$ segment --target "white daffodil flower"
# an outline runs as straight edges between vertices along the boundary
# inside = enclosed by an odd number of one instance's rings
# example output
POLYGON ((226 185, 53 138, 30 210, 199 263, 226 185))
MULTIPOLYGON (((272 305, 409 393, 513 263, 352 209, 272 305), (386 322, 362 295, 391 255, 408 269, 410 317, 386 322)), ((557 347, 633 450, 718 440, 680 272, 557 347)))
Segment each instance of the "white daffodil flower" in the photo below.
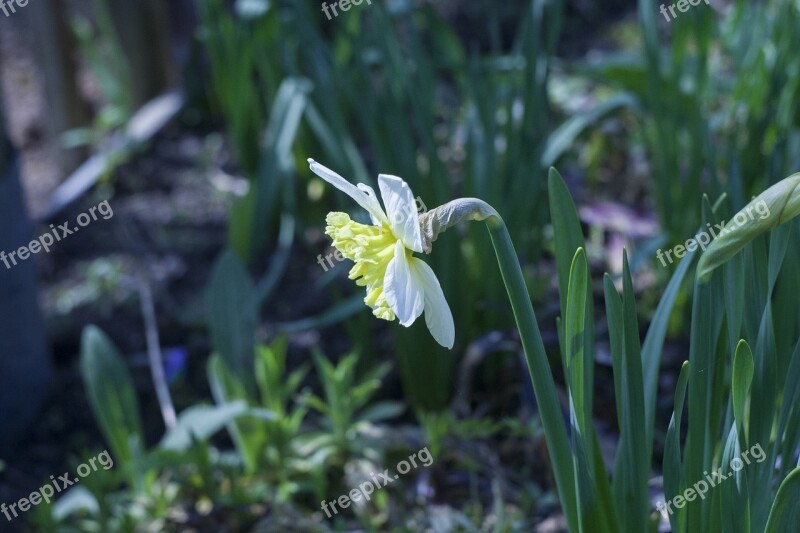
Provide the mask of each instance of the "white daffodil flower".
POLYGON ((365 303, 372 308, 376 317, 390 321, 397 318, 401 325, 408 327, 424 312, 426 324, 435 340, 444 347, 452 348, 455 336, 453 317, 438 280, 430 267, 423 261, 413 256, 414 252, 423 253, 424 247, 415 198, 406 182, 399 177, 381 174, 378 181, 385 212, 372 188, 364 184, 353 185, 338 174, 308 158, 311 171, 352 198, 370 214, 373 225, 361 224, 351 220, 347 214, 340 212, 328 213, 326 232, 333 240, 333 245, 345 257, 355 262, 348 278, 355 280, 357 285, 366 287, 365 303))

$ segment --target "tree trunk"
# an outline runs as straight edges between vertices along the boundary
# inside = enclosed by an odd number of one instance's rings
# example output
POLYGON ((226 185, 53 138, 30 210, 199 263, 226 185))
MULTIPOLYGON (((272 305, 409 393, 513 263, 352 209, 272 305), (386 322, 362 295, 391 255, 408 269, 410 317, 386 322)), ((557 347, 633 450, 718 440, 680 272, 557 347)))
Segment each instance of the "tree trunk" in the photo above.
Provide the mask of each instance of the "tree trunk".
POLYGON ((53 375, 53 366, 48 354, 42 317, 39 310, 35 262, 31 257, 14 265, 8 254, 31 242, 33 230, 32 224, 25 211, 20 181, 19 160, 16 152, 5 135, 5 125, 0 112, 0 453, 7 453, 11 446, 31 425, 47 398, 53 375))

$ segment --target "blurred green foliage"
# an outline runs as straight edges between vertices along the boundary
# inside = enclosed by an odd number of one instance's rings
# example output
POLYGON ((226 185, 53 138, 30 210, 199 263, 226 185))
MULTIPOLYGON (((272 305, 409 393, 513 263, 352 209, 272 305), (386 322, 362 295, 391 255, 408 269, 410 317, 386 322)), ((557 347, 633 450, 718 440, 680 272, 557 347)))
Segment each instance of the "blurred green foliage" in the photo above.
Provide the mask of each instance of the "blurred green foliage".
MULTIPOLYGON (((778 531, 793 518, 788 502, 797 492, 796 452, 799 440, 800 311, 796 220, 757 238, 723 266, 707 285, 687 283, 698 253, 691 253, 676 266, 641 343, 631 264, 625 254, 621 281, 606 275, 603 285, 620 439, 611 476, 607 476, 594 423, 596 302, 582 226, 567 184, 555 173, 543 180, 549 165, 571 161, 586 135, 594 157, 602 156, 599 123, 622 114, 635 117, 631 142, 645 141, 650 191, 666 237, 680 242, 704 224, 725 219, 762 189, 796 170, 800 161, 800 69, 797 1, 780 0, 752 3, 738 0, 723 12, 701 6, 664 25, 653 2, 639 1, 641 51, 623 55, 605 53, 589 61, 555 61, 564 26, 562 1, 532 0, 507 49, 493 41, 489 54, 473 52, 429 4, 377 2, 329 22, 313 3, 248 0, 228 9, 222 0, 197 0, 202 22, 197 36, 207 50, 210 105, 224 126, 250 190, 230 210, 229 249, 220 254, 206 292, 213 352, 206 371, 215 404, 190 406, 156 447, 146 448, 134 386, 118 353, 98 329, 85 331, 81 368, 95 415, 119 467, 95 476, 56 509, 36 512, 43 528, 59 522, 97 530, 134 530, 145 523, 156 528, 174 519, 175 507, 189 506, 243 528, 263 515, 292 517, 290 509, 315 510, 310 498, 327 498, 345 488, 353 474, 381 466, 395 434, 381 422, 401 414, 401 404, 375 400, 389 367, 375 363, 372 320, 348 317, 363 310, 358 299, 338 299, 337 270, 321 280, 334 296, 334 305, 319 316, 284 325, 287 331, 341 323, 355 350, 335 363, 316 352, 313 383, 310 365, 289 365, 284 339, 265 346, 257 342, 258 315, 289 267, 289 253, 299 250, 313 267, 318 253, 298 237, 322 225, 326 210, 354 207, 334 199, 304 167, 310 155, 354 181, 373 185, 377 171, 402 176, 429 209, 457 197, 478 196, 502 213, 526 278, 545 250, 553 250, 559 296, 558 355, 569 402, 569 436, 554 392, 543 428, 550 445, 561 503, 568 523, 575 531, 653 530, 656 520, 646 495, 655 444, 664 441, 664 487, 669 499, 757 442, 767 450, 767 461, 747 466, 727 487, 671 516, 673 530, 727 530, 736 523, 778 531), (661 354, 673 308, 691 301, 690 355, 677 383, 673 418, 665 435, 657 431, 657 402, 661 354), (550 74, 557 69, 612 90, 607 98, 580 112, 568 113, 553 103, 550 74), (216 448, 221 429, 226 428, 236 453, 216 448), (267 272, 257 284, 250 277, 272 251, 267 272), (681 441, 683 407, 687 407, 688 437, 681 441)), ((504 288, 482 227, 467 227, 437 241, 430 260, 453 310, 458 334, 454 353, 438 348, 423 326, 390 328, 405 392, 434 456, 448 455, 451 438, 481 439, 500 431, 493 420, 462 421, 443 410, 451 399, 458 354, 490 329, 511 329, 504 288)), ((389 524, 387 496, 382 494, 356 516, 367 529, 389 524)), ((460 525, 480 522, 486 510, 478 503, 447 518, 460 525)), ((493 518, 499 530, 514 530, 498 488, 493 518)))
POLYGON ((737 209, 746 204, 750 197, 796 170, 800 160, 800 137, 797 130, 800 125, 800 59, 795 52, 800 41, 796 29, 798 6, 793 0, 777 0, 755 3, 739 0, 725 7, 701 5, 664 25, 656 3, 640 0, 638 4, 643 48, 632 53, 608 54, 586 64, 584 72, 596 80, 635 96, 637 113, 641 121, 651 170, 653 199, 665 231, 673 240, 681 240, 690 234, 700 223, 699 199, 704 192, 715 198, 722 192, 728 192, 737 209))
MULTIPOLYGON (((298 193, 301 189, 290 178, 308 155, 321 154, 317 158, 354 181, 375 184, 365 167, 402 176, 430 209, 458 196, 481 196, 514 219, 514 234, 525 257, 533 260, 540 254, 545 208, 542 200, 543 152, 563 153, 569 141, 547 145, 551 111, 546 90, 551 57, 561 28, 561 2, 534 1, 524 14, 512 49, 486 58, 469 54, 454 32, 430 6, 415 7, 402 1, 388 10, 381 2, 330 23, 302 2, 289 5, 264 3, 265 9, 227 12, 219 0, 200 1, 204 24, 202 35, 209 52, 213 93, 245 173, 251 178, 251 192, 232 213, 231 246, 247 261, 275 235, 264 224, 277 221, 277 209, 302 214, 299 227, 320 225, 324 211, 298 193), (297 198, 297 204, 277 203, 276 198, 297 198), (293 83, 293 89, 279 90, 279 80, 293 83), (280 141, 280 155, 272 147, 280 141)), ((430 259, 435 272, 447 272, 443 283, 461 333, 462 343, 488 328, 509 324, 508 317, 493 310, 502 290, 491 264, 471 245, 444 238, 430 259)), ((408 396, 416 406, 441 409, 451 397, 450 378, 456 361, 417 327, 395 333, 401 370, 408 396)), ((478 242, 485 242, 485 235, 474 234, 478 242)), ((591 125, 587 120, 577 130, 591 125)))
MULTIPOLYGON (((54 508, 36 515, 42 525, 73 519, 125 530, 167 519, 192 487, 213 507, 227 513, 229 505, 270 501, 274 513, 282 505, 302 505, 303 495, 314 494, 315 500, 342 489, 349 469, 364 474, 386 462, 390 441, 375 423, 400 415, 404 406, 390 402, 371 403, 389 369, 385 363, 357 379, 358 355, 350 354, 334 365, 317 352, 315 359, 322 395, 298 391, 306 376, 307 366, 288 370, 285 339, 257 349, 253 362, 258 394, 250 393, 220 355, 209 359, 208 376, 217 406, 189 406, 152 451, 143 449, 136 396, 125 365, 113 345, 92 326, 84 334, 81 366, 91 405, 117 459, 115 472, 94 477, 91 485, 73 488, 54 508), (224 462, 207 440, 226 425, 239 452, 224 462), (125 479, 130 491, 107 493, 125 479), (223 493, 215 482, 221 476, 231 476, 223 493), (322 417, 306 423, 309 407, 322 417), (179 483, 174 485, 163 476, 168 470, 179 483), (196 479, 193 484, 181 479, 187 472, 196 479)), ((796 521, 790 506, 798 484, 795 456, 800 440, 800 379, 800 304, 777 295, 800 292, 799 254, 789 243, 796 240, 800 225, 791 219, 765 235, 754 235, 747 246, 718 269, 707 283, 695 280, 689 362, 684 363, 675 393, 675 410, 665 437, 664 466, 665 499, 672 500, 718 469, 724 476, 717 487, 705 487, 702 498, 668 516, 674 531, 750 529, 779 532, 791 530, 796 521), (758 447, 760 453, 738 469, 731 462, 758 447), (681 421, 686 404, 688 435, 681 443, 681 421)), ((612 475, 607 475, 592 414, 594 343, 586 344, 595 329, 588 268, 575 207, 560 176, 553 170, 549 180, 550 204, 561 208, 553 222, 557 262, 568 258, 569 270, 558 264, 562 319, 558 324, 560 353, 569 403, 569 440, 535 315, 521 319, 520 306, 514 304, 552 457, 559 496, 570 531, 654 530, 659 520, 646 496, 655 439, 656 394, 666 326, 678 290, 695 264, 697 249, 682 259, 641 344, 631 271, 624 253, 621 295, 608 273, 603 279, 620 435, 612 475)), ((422 413, 419 419, 433 452, 444 454, 444 440, 455 433, 468 440, 489 436, 500 428, 488 420, 458 422, 452 416, 422 413)), ((372 527, 384 524, 385 495, 380 494, 371 513, 355 510, 360 520, 372 527)), ((705 205, 704 222, 729 218, 727 204, 705 205)), ((504 524, 504 512, 497 509, 495 519, 504 524)), ((509 294, 520 301, 511 284, 509 294)))
MULTIPOLYGON (((712 9, 695 9, 668 24, 665 47, 655 5, 639 2, 643 49, 628 55, 606 54, 573 70, 619 92, 555 126, 547 85, 564 18, 561 2, 533 1, 523 14, 512 46, 484 55, 472 54, 433 8, 400 1, 387 9, 381 2, 330 21, 304 3, 237 2, 237 10, 227 10, 220 0, 201 0, 202 37, 209 54, 213 101, 229 132, 243 172, 251 179, 251 192, 231 211, 231 247, 248 262, 273 244, 279 223, 288 231, 321 224, 324 210, 303 192, 314 185, 302 163, 309 154, 356 182, 375 184, 368 168, 402 176, 430 208, 459 196, 480 196, 504 215, 524 263, 540 258, 548 206, 542 195, 545 168, 571 153, 583 132, 626 107, 639 118, 651 168, 653 198, 667 239, 682 240, 699 224, 699 195, 727 192, 738 207, 753 193, 789 173, 800 157, 797 132, 799 67, 791 24, 798 6, 783 0, 754 5, 739 1, 724 15, 712 9)), ((435 271, 440 273, 459 328, 459 347, 492 328, 509 326, 510 316, 496 311, 503 294, 493 266, 480 252, 488 243, 483 232, 469 228, 467 240, 442 239, 430 260, 435 271)), ((393 331, 407 394, 416 407, 443 408, 450 396, 449 378, 457 361, 434 343, 418 327, 393 331)))

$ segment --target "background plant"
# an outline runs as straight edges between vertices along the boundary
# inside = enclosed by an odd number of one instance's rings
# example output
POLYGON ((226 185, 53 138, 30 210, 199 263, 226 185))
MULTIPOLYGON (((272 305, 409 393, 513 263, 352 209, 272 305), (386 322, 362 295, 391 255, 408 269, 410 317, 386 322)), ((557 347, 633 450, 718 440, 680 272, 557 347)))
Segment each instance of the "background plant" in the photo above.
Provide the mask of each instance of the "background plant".
MULTIPOLYGON (((799 280, 795 269, 782 269, 792 234, 799 229, 796 220, 775 228, 767 237, 759 237, 725 265, 723 271, 706 284, 695 282, 689 362, 685 363, 677 385, 675 410, 667 433, 663 466, 666 498, 671 499, 715 468, 723 468, 753 444, 764 443, 768 460, 751 463, 705 497, 687 505, 669 517, 674 531, 725 530, 789 531, 796 525, 786 508, 798 482, 796 453, 800 437, 794 426, 798 423, 795 405, 800 349, 797 302, 773 302, 777 282, 793 291, 799 280), (778 348, 772 314, 789 315, 796 321, 786 325, 784 340, 778 348), (681 419, 687 387, 688 430, 682 453, 680 439, 681 419), (747 408, 761 413, 757 420, 744 416, 747 408), (757 346, 755 359, 746 339, 757 346), (744 294, 754 295, 754 301, 745 302, 744 294)), ((593 326, 587 264, 575 208, 559 175, 553 170, 550 179, 550 204, 560 217, 553 222, 563 311, 559 331, 562 361, 570 400, 570 441, 568 458, 562 451, 567 435, 562 419, 547 406, 553 389, 534 316, 513 305, 522 333, 534 342, 526 343, 532 380, 542 407, 543 425, 552 449, 562 449, 553 459, 560 497, 571 530, 615 531, 622 530, 655 530, 658 519, 651 514, 652 504, 646 499, 652 449, 657 379, 664 334, 676 291, 695 259, 695 251, 682 260, 652 321, 644 343, 640 344, 632 280, 626 256, 623 260, 622 297, 608 273, 604 279, 607 319, 613 362, 620 440, 610 482, 606 473, 592 420, 593 369, 592 343, 586 343, 587 331, 593 326), (568 270, 563 261, 575 250, 568 270)), ((705 201, 704 221, 715 222, 725 208, 720 201, 715 209, 705 201)), ((519 285, 509 284, 512 303, 519 285)), ((498 258, 509 252, 499 246, 498 258)))
MULTIPOLYGON (((191 298, 176 313, 172 294, 154 292, 166 338, 190 346, 191 356, 173 390, 181 415, 174 431, 153 416, 151 386, 139 373, 136 341, 127 343, 125 358, 99 329, 84 332, 80 370, 98 426, 117 463, 50 507, 36 510, 40 529, 120 530, 227 527, 233 530, 333 528, 527 531, 562 512, 573 531, 652 531, 660 518, 652 504, 674 496, 757 442, 769 456, 671 516, 673 531, 779 530, 796 522, 798 419, 798 338, 797 221, 775 228, 717 269, 707 285, 692 282, 698 251, 668 269, 651 269, 650 258, 663 241, 682 242, 705 224, 726 220, 753 195, 799 168, 797 2, 781 0, 695 8, 666 25, 653 4, 640 2, 637 21, 600 19, 601 36, 576 23, 576 5, 555 0, 471 5, 487 35, 481 38, 444 6, 427 2, 378 2, 329 22, 314 3, 196 0, 200 20, 186 78, 188 98, 200 97, 184 119, 152 142, 171 159, 211 131, 224 130, 228 141, 194 177, 197 191, 213 181, 215 198, 229 203, 226 245, 203 233, 208 249, 188 261, 191 298), (495 206, 504 219, 489 229, 461 225, 440 240, 429 260, 457 317, 459 336, 453 353, 438 349, 422 325, 408 330, 374 321, 345 277, 347 264, 320 272, 315 258, 329 250, 321 229, 326 211, 345 207, 305 167, 311 155, 353 180, 370 183, 379 171, 403 176, 429 209, 457 197, 476 196, 495 206), (425 444, 436 463, 328 522, 315 502, 338 494, 425 444), (600 203, 658 215, 660 235, 631 236, 637 216, 604 227, 586 216, 600 203), (212 171, 246 187, 241 196, 219 186, 212 171), (512 308, 506 306, 504 280, 512 280, 512 308), (464 371, 474 372, 474 387, 461 387, 464 371), (545 170, 557 163, 567 180, 552 171, 545 182, 545 170), (488 245, 501 251, 498 272, 488 245), (527 362, 533 388, 520 377, 527 362), (618 41, 608 53, 605 30, 618 41)), ((122 124, 131 77, 126 68, 109 61, 121 52, 111 27, 97 19, 98 35, 80 23, 86 65, 112 108, 102 118, 112 129, 122 124)), ((126 166, 121 176, 142 172, 135 195, 153 176, 126 166)), ((158 193, 176 188, 171 168, 158 193)), ((116 325, 103 328, 125 343, 116 325)))

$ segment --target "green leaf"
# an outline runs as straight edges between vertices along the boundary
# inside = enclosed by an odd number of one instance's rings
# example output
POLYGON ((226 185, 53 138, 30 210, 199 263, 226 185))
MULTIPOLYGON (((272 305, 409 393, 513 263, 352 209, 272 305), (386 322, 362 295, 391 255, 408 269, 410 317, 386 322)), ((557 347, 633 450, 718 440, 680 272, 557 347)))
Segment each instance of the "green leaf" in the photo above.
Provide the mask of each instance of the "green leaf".
POLYGON ((572 115, 549 135, 542 157, 542 166, 547 167, 552 165, 568 150, 574 146, 574 142, 583 131, 619 109, 626 107, 635 107, 638 101, 632 96, 626 93, 618 93, 610 98, 598 104, 591 109, 572 115))
POLYGON ((250 394, 254 391, 253 370, 255 334, 258 320, 256 292, 245 267, 232 251, 226 250, 219 257, 212 271, 211 278, 206 291, 206 301, 208 313, 208 320, 214 351, 219 354, 225 363, 250 394))
POLYGON ((754 368, 754 378, 752 383, 751 410, 755 415, 751 421, 749 436, 752 443, 765 443, 770 441, 776 409, 778 394, 778 382, 776 366, 776 353, 774 328, 772 318, 772 308, 769 302, 764 311, 755 347, 754 368))
POLYGON ((372 405, 363 410, 357 417, 360 420, 371 422, 377 422, 397 417, 405 411, 405 405, 400 402, 383 401, 372 405))
MULTIPOLYGON (((724 308, 724 301, 721 278, 716 278, 706 285, 695 282, 690 337, 689 358, 691 365, 688 387, 688 429, 686 443, 686 467, 685 474, 687 483, 703 478, 703 472, 711 468, 712 451, 717 440, 713 435, 719 423, 720 412, 716 404, 723 393, 724 371, 724 358, 719 356, 719 339, 724 315, 718 311, 724 308)), ((687 531, 707 530, 710 513, 710 501, 706 499, 692 501, 686 505, 687 531)))
MULTIPOLYGON (((622 403, 624 398, 622 380, 624 341, 624 323, 622 301, 610 276, 607 272, 604 276, 604 289, 608 330, 612 361, 615 396, 618 417, 622 415, 623 409, 622 403)), ((622 427, 622 421, 618 420, 620 427, 622 427)))
POLYGON ((577 425, 582 434, 587 427, 587 418, 591 423, 591 411, 587 412, 584 383, 585 373, 584 342, 584 335, 586 312, 586 296, 588 285, 588 268, 583 248, 578 248, 574 256, 570 270, 565 319, 565 352, 567 363, 567 369, 571 398, 574 403, 573 414, 576 418, 577 425))
POLYGON ((556 262, 558 277, 560 299, 562 316, 565 316, 567 295, 570 271, 577 250, 585 245, 577 210, 564 180, 555 168, 549 168, 548 189, 551 218, 553 227, 556 262))
MULTIPOLYGON (((251 473, 256 471, 260 463, 261 454, 267 438, 266 426, 264 422, 256 419, 249 419, 241 418, 236 420, 230 420, 227 425, 228 430, 245 465, 247 471, 251 473)), ((214 355, 208 360, 207 371, 209 384, 216 403, 220 405, 225 405, 240 401, 244 401, 249 405, 247 401, 248 396, 243 385, 229 370, 219 355, 214 355)))
POLYGON ((282 81, 271 107, 269 121, 263 136, 257 179, 252 183, 250 191, 256 198, 253 212, 247 230, 249 239, 248 255, 239 257, 247 257, 250 261, 265 248, 271 232, 264 230, 271 225, 277 207, 286 215, 294 211, 294 195, 291 190, 295 169, 293 150, 304 113, 311 87, 310 81, 302 78, 287 78, 282 81))
MULTIPOLYGON (((570 281, 571 270, 577 249, 585 247, 578 213, 564 180, 555 168, 550 168, 548 179, 548 190, 553 231, 562 317, 566 317, 567 307, 568 285, 570 281)), ((584 337, 582 342, 583 356, 583 395, 585 399, 585 408, 588 413, 592 413, 593 397, 594 367, 594 304, 591 291, 585 290, 584 314, 584 323, 593 326, 582 328, 584 337)), ((565 343, 560 343, 563 349, 562 360, 566 370, 568 354, 565 343)))
POLYGON ((78 485, 67 490, 58 500, 53 503, 52 511, 52 515, 55 520, 60 522, 79 512, 84 512, 92 515, 96 515, 100 513, 100 505, 96 497, 84 486, 78 485))
POLYGON ((614 377, 620 432, 620 442, 615 462, 614 475, 614 493, 617 501, 622 529, 628 531, 645 531, 650 507, 646 497, 648 475, 650 467, 649 447, 645 445, 645 422, 641 353, 632 281, 626 251, 623 255, 623 297, 621 303, 610 277, 606 274, 604 281, 608 313, 609 332, 614 368, 614 377))
POLYGON ((727 317, 726 323, 728 332, 728 338, 729 350, 735 353, 739 339, 740 339, 745 306, 744 297, 744 289, 745 285, 744 276, 744 256, 736 256, 724 265, 723 276, 725 291, 724 295, 727 317))
POLYGON ((578 507, 576 500, 576 474, 572 461, 568 439, 555 384, 536 318, 516 253, 505 223, 499 218, 488 218, 486 222, 522 341, 531 380, 538 404, 548 446, 553 463, 553 468, 561 504, 570 530, 579 530, 578 507))
MULTIPOLYGON (((747 470, 743 467, 737 471, 731 466, 729 472, 722 472, 729 477, 720 485, 720 518, 723 529, 726 533, 750 533, 750 502, 748 498, 747 470)), ((721 463, 726 469, 735 458, 741 462, 742 451, 741 440, 735 424, 730 429, 727 441, 724 447, 721 463)))
POLYGON ((291 332, 323 328, 340 322, 364 309, 363 294, 357 294, 335 304, 319 315, 290 322, 281 323, 276 326, 277 330, 283 332, 291 332))
MULTIPOLYGON (((663 472, 665 499, 669 501, 681 492, 685 482, 680 440, 681 421, 689 376, 690 363, 686 360, 682 366, 676 386, 673 413, 667 431, 664 451, 663 472)), ((668 514, 673 533, 681 533, 685 531, 685 507, 680 509, 674 509, 672 514, 668 514)))
POLYGON ((658 388, 658 380, 662 351, 671 313, 685 277, 697 255, 696 251, 689 253, 681 259, 678 267, 669 282, 661 297, 648 329, 642 348, 642 367, 645 398, 646 436, 646 443, 652 443, 655 413, 658 388))
POLYGON ((277 248, 271 258, 269 268, 267 272, 258 284, 256 288, 258 308, 262 308, 279 284, 288 266, 293 244, 295 237, 296 220, 292 213, 281 213, 281 221, 277 248))
MULTIPOLYGON (((792 426, 800 429, 800 340, 798 340, 793 352, 786 378, 783 393, 783 399, 776 436, 775 449, 772 454, 771 460, 777 455, 777 451, 781 438, 785 434, 785 438, 782 449, 782 457, 790 457, 798 445, 797 432, 791 430, 792 426), (794 420, 789 419, 793 412, 794 420)), ((790 461, 786 461, 781 465, 780 478, 787 474, 792 465, 790 461)))
POLYGON ((144 442, 139 406, 134 386, 125 363, 110 339, 96 326, 90 325, 83 330, 81 345, 80 370, 94 414, 116 458, 122 463, 133 464, 135 454, 132 445, 131 439, 135 439, 140 443, 144 442))
POLYGON ((594 445, 596 438, 592 421, 592 413, 587 392, 592 393, 591 383, 587 383, 587 366, 593 363, 586 360, 585 353, 585 335, 588 285, 588 266, 583 248, 579 248, 575 254, 570 271, 564 326, 566 369, 570 400, 570 418, 572 426, 573 460, 576 476, 578 500, 582 528, 594 527, 604 531, 608 526, 606 512, 600 504, 596 482, 597 476, 606 476, 603 464, 595 465, 594 445))
POLYGON ((737 344, 734 360, 732 378, 732 398, 733 402, 734 416, 738 430, 744 436, 747 429, 745 413, 745 407, 754 373, 754 364, 752 352, 746 341, 742 340, 737 344))
POLYGON ((789 475, 780 486, 768 518, 765 533, 787 533, 792 532, 797 533, 800 529, 797 524, 800 524, 800 491, 800 468, 796 468, 789 475))
POLYGON ((776 228, 771 232, 770 237, 768 272, 769 283, 768 281, 768 292, 772 292, 783 264, 792 234, 792 225, 784 225, 776 228))
POLYGON ((237 401, 226 404, 213 406, 196 405, 188 408, 179 415, 176 426, 165 434, 159 445, 163 449, 179 451, 185 451, 190 448, 195 440, 203 440, 207 439, 220 430, 237 417, 247 413, 248 409, 246 403, 242 401, 237 401))

